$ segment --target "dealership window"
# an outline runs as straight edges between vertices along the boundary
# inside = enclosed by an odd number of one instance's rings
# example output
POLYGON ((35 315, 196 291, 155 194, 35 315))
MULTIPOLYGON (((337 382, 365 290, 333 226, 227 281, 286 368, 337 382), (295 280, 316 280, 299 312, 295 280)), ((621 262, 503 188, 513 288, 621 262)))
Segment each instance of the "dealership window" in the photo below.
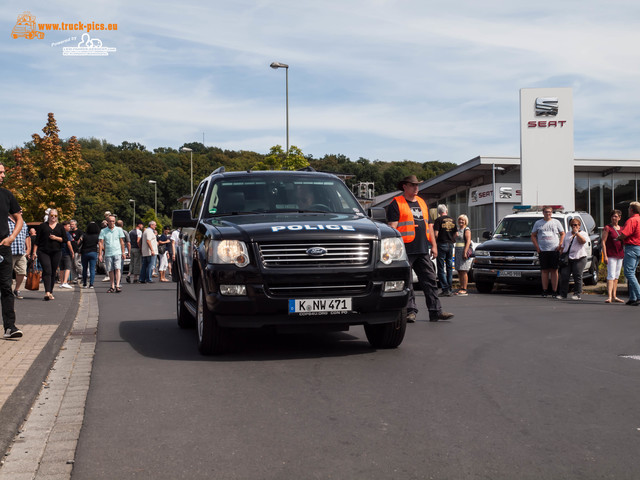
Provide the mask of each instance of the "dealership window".
POLYGON ((598 226, 601 227, 609 223, 608 217, 613 205, 612 184, 612 176, 602 177, 601 174, 592 173, 589 178, 589 193, 590 205, 589 212, 594 218, 598 226))
MULTIPOLYGON (((628 216, 628 209, 629 205, 632 201, 636 201, 637 195, 636 178, 636 174, 618 173, 613 174, 613 181, 614 189, 613 202, 614 208, 622 211, 623 222, 628 216)), ((605 217, 608 223, 609 217, 608 219, 609 212, 605 212, 605 217)))
POLYGON ((575 180, 575 209, 578 211, 584 211, 589 212, 589 176, 588 172, 576 172, 574 176, 575 180))

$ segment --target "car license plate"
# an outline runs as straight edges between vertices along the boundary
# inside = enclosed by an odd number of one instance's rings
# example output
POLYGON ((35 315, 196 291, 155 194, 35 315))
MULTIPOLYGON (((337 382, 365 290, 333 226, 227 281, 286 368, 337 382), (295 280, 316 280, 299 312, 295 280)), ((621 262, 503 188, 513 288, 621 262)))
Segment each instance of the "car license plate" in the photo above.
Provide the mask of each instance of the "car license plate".
POLYGON ((289 299, 289 314, 336 314, 349 312, 352 308, 352 298, 324 298, 320 299, 289 299))
POLYGON ((521 272, 519 271, 511 271, 509 270, 503 271, 502 270, 498 272, 498 277, 521 277, 521 272))

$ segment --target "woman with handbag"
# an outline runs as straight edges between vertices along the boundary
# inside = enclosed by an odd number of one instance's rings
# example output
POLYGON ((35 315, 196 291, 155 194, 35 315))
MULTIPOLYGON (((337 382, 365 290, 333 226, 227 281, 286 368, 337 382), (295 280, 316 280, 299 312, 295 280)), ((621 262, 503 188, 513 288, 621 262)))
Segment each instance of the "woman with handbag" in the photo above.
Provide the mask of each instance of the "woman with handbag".
POLYGON ((460 286, 459 290, 454 294, 458 296, 467 296, 468 274, 473 262, 473 251, 471 247, 471 232, 468 226, 468 217, 463 214, 457 217, 458 228, 455 239, 455 268, 458 274, 460 286))
POLYGON ((619 210, 612 210, 610 217, 612 222, 604 227, 602 237, 602 245, 603 261, 607 266, 607 287, 608 297, 604 303, 610 303, 615 302, 624 304, 624 300, 617 298, 617 291, 618 281, 623 263, 624 255, 624 249, 621 241, 617 241, 621 228, 618 224, 621 218, 622 212, 619 210))
POLYGON ((63 227, 58 221, 58 211, 55 209, 51 209, 48 214, 47 221, 42 223, 39 227, 32 256, 35 261, 36 255, 42 267, 43 273, 43 281, 45 289, 45 295, 44 300, 54 300, 52 292, 55 280, 56 271, 60 263, 62 244, 67 239, 66 232, 63 227))
POLYGON ((587 260, 587 242, 589 238, 586 232, 580 230, 581 226, 581 220, 578 216, 570 219, 570 226, 571 230, 565 237, 562 246, 562 252, 561 257, 566 254, 567 258, 567 264, 561 263, 560 272, 559 293, 556 298, 561 299, 566 299, 568 295, 570 277, 573 276, 574 284, 574 292, 572 296, 572 300, 581 300, 583 281, 582 276, 587 260))

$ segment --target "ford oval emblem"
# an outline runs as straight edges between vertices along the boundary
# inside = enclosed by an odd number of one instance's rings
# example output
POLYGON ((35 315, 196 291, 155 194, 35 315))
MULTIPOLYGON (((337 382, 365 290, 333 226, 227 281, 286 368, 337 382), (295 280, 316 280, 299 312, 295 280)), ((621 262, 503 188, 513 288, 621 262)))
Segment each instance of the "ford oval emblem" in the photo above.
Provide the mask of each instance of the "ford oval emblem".
POLYGON ((308 249, 307 248, 306 253, 310 256, 312 256, 317 257, 325 255, 328 253, 327 249, 326 249, 322 247, 312 247, 308 249))

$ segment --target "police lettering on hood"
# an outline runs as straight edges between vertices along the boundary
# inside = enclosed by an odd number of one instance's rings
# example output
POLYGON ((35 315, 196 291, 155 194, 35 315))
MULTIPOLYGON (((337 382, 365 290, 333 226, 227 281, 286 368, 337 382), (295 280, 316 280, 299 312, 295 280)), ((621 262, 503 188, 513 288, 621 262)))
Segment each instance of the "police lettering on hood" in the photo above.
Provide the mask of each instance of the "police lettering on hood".
POLYGON ((354 227, 350 225, 322 224, 317 224, 313 225, 309 224, 295 224, 291 225, 287 225, 273 226, 271 228, 272 232, 285 231, 296 231, 305 230, 307 231, 314 230, 347 231, 355 231, 354 227))

